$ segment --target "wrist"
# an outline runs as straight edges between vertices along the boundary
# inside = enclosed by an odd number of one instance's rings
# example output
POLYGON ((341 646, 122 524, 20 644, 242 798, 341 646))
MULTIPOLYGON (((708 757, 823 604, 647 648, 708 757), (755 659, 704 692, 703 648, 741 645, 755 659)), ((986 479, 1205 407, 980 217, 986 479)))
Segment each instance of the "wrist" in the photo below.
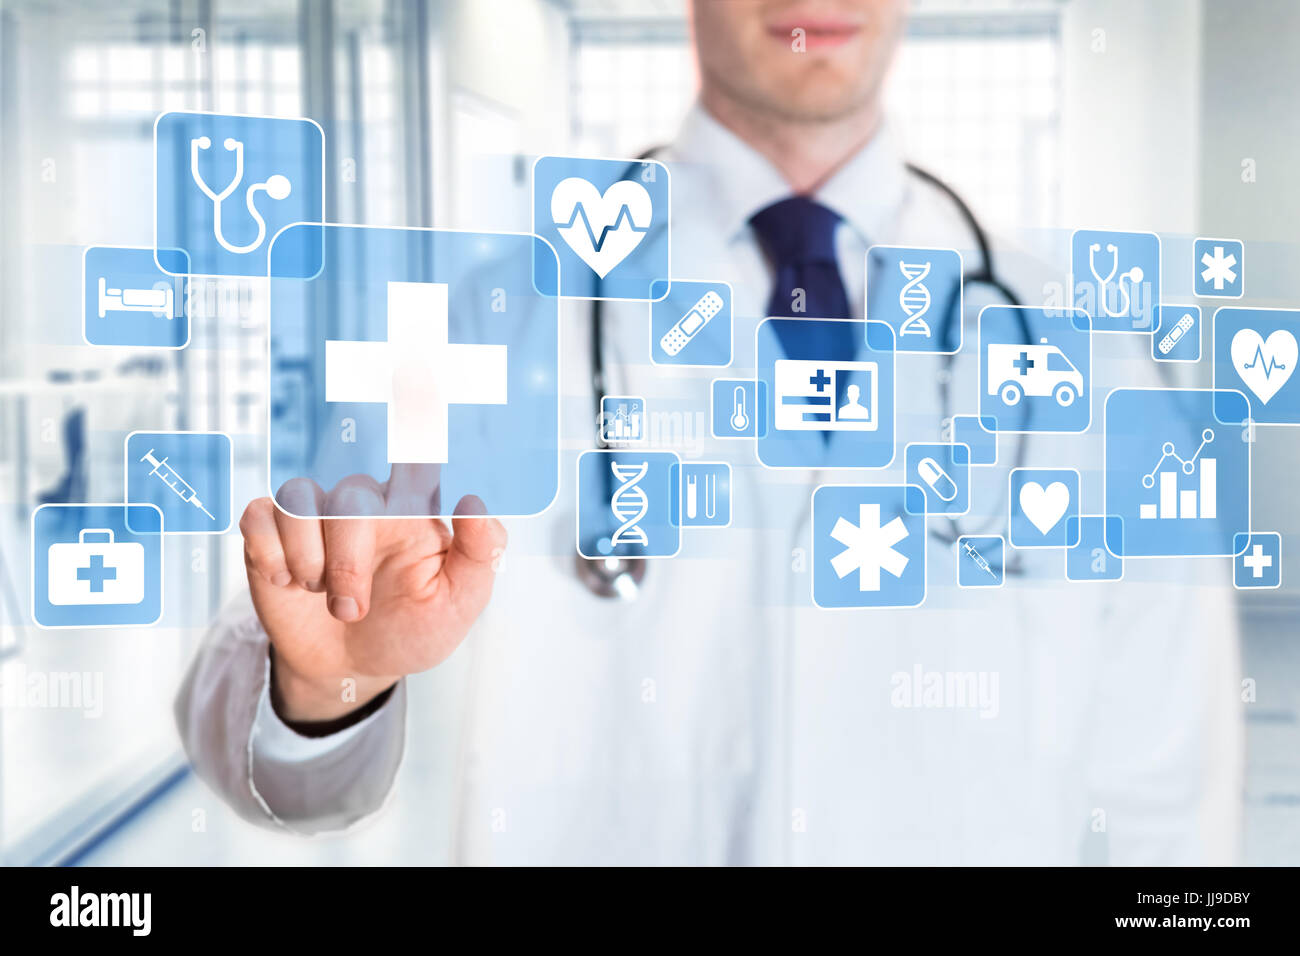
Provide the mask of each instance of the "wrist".
POLYGON ((287 723, 313 723, 337 720, 364 707, 396 684, 396 678, 355 675, 346 677, 326 678, 303 675, 286 665, 283 658, 276 655, 272 646, 269 650, 271 663, 270 674, 270 701, 277 715, 287 723))

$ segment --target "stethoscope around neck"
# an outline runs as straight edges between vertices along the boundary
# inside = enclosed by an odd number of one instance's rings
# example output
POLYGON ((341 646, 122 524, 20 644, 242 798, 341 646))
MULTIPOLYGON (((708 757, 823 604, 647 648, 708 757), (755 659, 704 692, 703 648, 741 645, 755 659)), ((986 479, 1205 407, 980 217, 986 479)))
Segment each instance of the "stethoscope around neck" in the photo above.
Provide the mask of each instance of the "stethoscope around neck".
POLYGON ((235 155, 235 170, 231 179, 225 188, 218 192, 211 188, 199 169, 200 151, 207 151, 211 146, 211 139, 205 135, 190 140, 191 175, 199 189, 213 203, 213 229, 216 240, 228 253, 243 254, 255 250, 264 242, 267 229, 265 220, 254 204, 257 192, 264 192, 274 200, 282 200, 288 197, 292 188, 291 182, 285 175, 275 174, 263 182, 250 185, 245 192, 245 206, 258 228, 254 241, 240 245, 229 242, 224 235, 222 220, 223 202, 232 195, 244 180, 244 143, 229 136, 223 142, 224 148, 235 155))
MULTIPOLYGON (((956 209, 975 242, 980 258, 980 267, 963 275, 962 283, 967 290, 976 285, 987 286, 1008 305, 1019 307, 1022 303, 1011 287, 998 277, 987 233, 962 197, 942 179, 909 162, 906 166, 909 173, 943 193, 956 209)), ((588 559, 580 554, 576 556, 576 575, 596 596, 629 600, 636 598, 643 584, 649 562, 646 558, 612 556, 588 559)), ((604 307, 601 298, 593 298, 590 315, 591 326, 590 345, 591 379, 596 423, 600 421, 602 397, 606 394, 603 330, 604 307)), ((951 384, 955 353, 941 355, 943 363, 937 379, 942 420, 949 421, 952 415, 951 384)), ((956 518, 947 518, 947 527, 931 527, 929 534, 946 544, 953 545, 964 535, 988 533, 989 528, 963 529, 956 518)), ((963 318, 952 308, 945 317, 942 334, 944 342, 955 343, 956 324, 963 318)), ((1017 434, 1011 468, 1024 465, 1026 447, 1025 434, 1017 434)), ((1026 343, 1035 341, 1027 320, 1019 308, 1013 310, 1026 343)), ((1004 564, 1004 575, 1023 573, 1017 558, 1013 556, 1004 564)), ((656 147, 637 156, 638 162, 650 159, 662 147, 656 147)), ((600 293, 599 283, 594 292, 600 293)))

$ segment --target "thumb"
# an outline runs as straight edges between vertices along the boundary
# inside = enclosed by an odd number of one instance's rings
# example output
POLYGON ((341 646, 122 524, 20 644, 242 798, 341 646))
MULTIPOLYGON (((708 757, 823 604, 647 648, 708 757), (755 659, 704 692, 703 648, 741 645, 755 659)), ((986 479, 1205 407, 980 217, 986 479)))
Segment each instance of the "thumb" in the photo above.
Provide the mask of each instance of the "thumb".
POLYGON ((453 517, 453 536, 443 570, 452 587, 456 603, 463 611, 476 615, 486 603, 490 594, 497 563, 506 546, 507 534, 500 522, 494 518, 483 517, 486 509, 480 499, 475 496, 466 496, 457 504, 453 517))

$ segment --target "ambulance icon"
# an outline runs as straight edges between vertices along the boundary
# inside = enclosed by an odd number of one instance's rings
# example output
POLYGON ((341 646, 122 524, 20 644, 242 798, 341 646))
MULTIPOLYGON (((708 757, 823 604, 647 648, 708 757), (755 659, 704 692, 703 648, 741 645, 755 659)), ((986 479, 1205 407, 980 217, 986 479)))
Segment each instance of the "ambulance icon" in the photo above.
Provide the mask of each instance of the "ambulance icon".
POLYGON ((1042 338, 1039 345, 996 343, 988 345, 986 355, 987 391, 990 396, 997 395, 1006 406, 1017 406, 1024 397, 1052 397, 1060 407, 1069 407, 1084 394, 1084 376, 1058 346, 1047 344, 1047 338, 1042 338))

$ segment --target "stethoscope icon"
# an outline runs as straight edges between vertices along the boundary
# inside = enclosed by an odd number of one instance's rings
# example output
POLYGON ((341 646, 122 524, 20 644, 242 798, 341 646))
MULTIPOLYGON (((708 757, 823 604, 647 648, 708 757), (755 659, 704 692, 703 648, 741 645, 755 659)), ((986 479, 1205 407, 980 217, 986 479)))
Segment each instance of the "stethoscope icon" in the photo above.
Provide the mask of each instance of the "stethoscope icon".
POLYGON ((244 173, 244 143, 233 138, 226 138, 223 144, 225 149, 235 153, 235 172, 229 184, 221 192, 215 192, 206 182, 199 169, 199 151, 210 149, 211 141, 207 135, 191 140, 191 171, 193 179, 204 194, 213 204, 213 229, 216 240, 227 251, 239 254, 251 252, 261 245, 266 235, 266 223, 256 207, 254 200, 257 192, 264 191, 273 199, 281 200, 289 196, 292 182, 285 176, 276 173, 263 182, 251 185, 246 189, 245 203, 249 213, 257 225, 257 236, 252 242, 242 245, 231 244, 223 235, 222 220, 222 207, 225 200, 232 195, 242 182, 244 173))
POLYGON ((1117 246, 1113 243, 1107 243, 1105 249, 1112 259, 1108 273, 1103 278, 1097 266, 1096 255, 1101 249, 1100 243, 1092 243, 1089 247, 1089 268, 1098 283, 1098 304, 1103 313, 1108 317, 1114 318, 1129 317, 1133 299, 1133 288, 1143 280, 1144 272, 1139 266, 1134 266, 1122 274, 1118 272, 1119 263, 1117 246), (1123 302, 1123 307, 1115 310, 1110 309, 1108 290, 1111 282, 1116 282, 1116 303, 1123 302))

